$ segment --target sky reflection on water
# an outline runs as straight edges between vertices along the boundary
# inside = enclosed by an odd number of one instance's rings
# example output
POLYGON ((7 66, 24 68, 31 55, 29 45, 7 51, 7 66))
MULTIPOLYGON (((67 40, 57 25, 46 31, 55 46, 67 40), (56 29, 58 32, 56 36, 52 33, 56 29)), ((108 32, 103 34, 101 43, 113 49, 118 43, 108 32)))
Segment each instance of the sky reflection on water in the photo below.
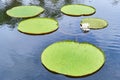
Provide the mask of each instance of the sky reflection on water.
POLYGON ((105 80, 119 80, 120 78, 120 59, 119 61, 120 53, 120 25, 119 21, 120 11, 120 0, 68 0, 56 0, 58 1, 52 0, 0 0, 0 37, 1 35, 0 44, 0 79, 3 80, 44 80, 64 80, 105 80), (98 72, 97 73, 87 77, 83 78, 70 78, 62 75, 54 74, 45 69, 41 63, 40 58, 40 56, 43 50, 49 45, 55 42, 63 40, 69 40, 74 40, 80 42, 89 42, 99 47, 105 52, 106 56, 106 62, 103 68, 98 72), (59 26, 60 28, 56 32, 46 35, 40 35, 36 36, 23 34, 18 31, 17 30, 17 25, 22 19, 11 18, 5 14, 6 10, 13 7, 19 5, 40 5, 46 9, 45 13, 44 13, 38 17, 51 17, 57 19, 59 22, 59 26), (95 7, 97 11, 97 13, 89 17, 96 17, 104 19, 108 21, 109 22, 109 26, 107 28, 99 30, 92 30, 88 33, 85 34, 80 30, 79 25, 81 19, 86 17, 74 17, 68 16, 61 14, 60 10, 61 6, 65 5, 66 4, 77 4, 75 3, 80 3, 90 5, 95 7))

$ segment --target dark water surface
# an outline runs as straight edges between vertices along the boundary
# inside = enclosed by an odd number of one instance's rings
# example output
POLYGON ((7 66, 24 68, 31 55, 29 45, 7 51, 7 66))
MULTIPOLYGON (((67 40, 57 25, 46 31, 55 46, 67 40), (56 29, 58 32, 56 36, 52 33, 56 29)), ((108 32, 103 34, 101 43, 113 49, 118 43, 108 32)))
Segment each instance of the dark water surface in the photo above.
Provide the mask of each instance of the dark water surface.
MULTIPOLYGON (((0 80, 120 80, 120 19, 120 0, 0 0, 0 80), (94 74, 87 77, 81 78, 72 78, 57 74, 52 73, 45 69, 41 63, 40 58, 40 56, 43 50, 49 45, 53 43, 62 40, 74 40, 80 42, 88 42, 94 44, 99 47, 105 52, 106 58, 106 62, 102 69, 98 72, 94 74), (17 32, 17 28, 18 22, 22 20, 8 17, 5 13, 6 10, 13 7, 19 5, 40 5, 46 9, 46 11, 39 17, 49 17, 56 18, 59 22, 59 27, 60 27, 56 32, 46 35, 39 35, 35 36, 23 34, 18 31, 17 32), (92 17, 96 17, 104 19, 108 21, 109 22, 109 26, 107 28, 99 30, 92 30, 88 33, 84 33, 80 30, 79 26, 80 24, 80 20, 85 17, 72 17, 61 14, 59 10, 61 6, 65 5, 66 4, 75 4, 78 3, 87 4, 95 7, 97 11, 92 17)), ((86 17, 90 17, 92 16, 88 16, 86 17)))

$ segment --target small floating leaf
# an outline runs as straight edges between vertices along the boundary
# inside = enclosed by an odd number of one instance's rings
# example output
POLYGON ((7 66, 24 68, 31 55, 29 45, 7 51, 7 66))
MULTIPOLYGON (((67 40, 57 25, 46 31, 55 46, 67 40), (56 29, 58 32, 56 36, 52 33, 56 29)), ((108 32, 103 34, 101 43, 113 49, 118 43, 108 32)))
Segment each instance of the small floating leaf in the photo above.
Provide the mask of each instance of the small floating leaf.
POLYGON ((38 6, 19 6, 15 7, 9 10, 8 9, 6 13, 8 13, 6 14, 12 17, 20 18, 24 18, 33 17, 38 15, 44 11, 44 9, 42 7, 38 6))
POLYGON ((19 23, 18 28, 18 30, 24 33, 31 34, 45 34, 50 33, 58 29, 58 22, 56 20, 49 18, 30 18, 32 19, 25 20, 19 23))
POLYGON ((43 64, 48 70, 58 73, 63 74, 69 76, 77 77, 82 76, 89 75, 99 70, 103 65, 105 61, 105 57, 103 52, 100 49, 89 43, 81 43, 70 41, 60 41, 62 42, 58 42, 51 45, 44 50, 42 54, 41 59, 43 64))
POLYGON ((90 6, 81 4, 74 4, 72 5, 66 5, 61 8, 61 12, 63 12, 65 14, 72 16, 86 16, 94 14, 96 11, 96 9, 90 6))
POLYGON ((89 24, 89 28, 94 29, 99 29, 107 27, 108 24, 107 21, 103 20, 104 19, 94 18, 85 18, 81 21, 81 25, 85 23, 88 23, 89 24))

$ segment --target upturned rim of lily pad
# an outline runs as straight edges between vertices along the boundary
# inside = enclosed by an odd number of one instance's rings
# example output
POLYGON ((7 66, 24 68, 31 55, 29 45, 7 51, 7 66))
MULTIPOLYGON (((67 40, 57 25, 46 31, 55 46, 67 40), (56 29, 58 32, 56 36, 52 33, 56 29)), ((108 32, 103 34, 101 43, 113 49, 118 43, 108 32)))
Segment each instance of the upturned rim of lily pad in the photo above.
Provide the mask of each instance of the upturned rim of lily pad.
POLYGON ((75 17, 84 16, 88 16, 92 15, 96 13, 96 9, 92 6, 83 4, 67 4, 69 5, 65 5, 61 8, 61 12, 66 15, 75 17), (77 15, 66 13, 63 11, 62 10, 64 7, 69 6, 75 6, 73 5, 84 6, 85 6, 93 9, 94 11, 94 12, 83 14, 79 14, 77 15))
MULTIPOLYGON (((52 18, 48 18, 45 17, 41 18, 32 18, 25 20, 21 21, 18 25, 18 29, 17 27, 18 31, 19 31, 25 34, 34 35, 43 35, 51 33, 56 31, 57 29, 58 31, 59 26, 58 21, 52 18), (31 21, 37 19, 39 19, 37 20, 42 19, 43 22, 44 19, 54 21, 53 27, 54 26, 56 27, 52 30, 43 32, 33 32, 25 31, 20 28, 23 26, 21 26, 23 23, 29 21, 30 19, 32 24, 33 21, 31 21)), ((42 27, 39 25, 38 25, 38 26, 42 27)), ((46 24, 46 23, 45 22, 45 24, 46 24)), ((49 26, 49 25, 48 24, 48 26, 49 26)))
MULTIPOLYGON (((83 77, 91 75, 99 71, 103 66, 105 62, 105 55, 103 51, 99 48, 96 46, 92 44, 87 42, 83 42, 81 43, 73 41, 67 40, 63 41, 61 41, 54 43, 46 48, 41 55, 41 61, 44 67, 48 70, 54 73, 56 73, 64 75, 70 77, 83 77), (54 54, 56 49, 57 49, 58 46, 55 46, 54 53, 51 52, 53 51, 51 51, 47 53, 47 49, 50 50, 50 48, 54 48, 52 46, 57 44, 60 43, 67 43, 65 42, 70 42, 71 44, 75 44, 77 46, 83 44, 81 45, 86 44, 84 45, 88 44, 86 45, 90 44, 88 45, 92 46, 98 50, 99 50, 99 52, 101 55, 100 60, 101 60, 103 61, 99 61, 98 58, 94 61, 98 64, 100 64, 98 65, 100 66, 95 69, 95 70, 82 74, 78 75, 80 74, 70 74, 66 72, 61 72, 58 71, 54 69, 56 67, 54 66, 58 66, 59 68, 60 64, 59 62, 57 65, 56 65, 53 63, 53 61, 51 62, 52 64, 51 63, 50 65, 50 61, 48 65, 47 63, 46 65, 47 61, 54 58, 53 56, 55 56, 52 54, 54 54), (53 57, 53 58, 48 57, 50 56, 53 57), (50 68, 50 66, 51 66, 53 67, 50 68), (47 58, 48 60, 46 60, 47 58), (55 65, 51 65, 53 64, 55 65), (48 66, 49 65, 49 68, 48 66)), ((60 54, 58 58, 57 56, 57 59, 55 60, 54 61, 60 61, 58 60, 57 60, 60 56, 60 54)), ((64 57, 61 61, 63 60, 64 62, 64 59, 67 59, 65 58, 64 57)), ((94 63, 95 66, 94 67, 99 66, 97 65, 95 64, 94 63)), ((62 52, 58 53, 60 52, 56 53, 59 54, 61 53, 62 52)), ((65 51, 66 51, 66 49, 62 50, 65 51)), ((73 49, 69 50, 72 51, 73 51, 73 49)), ((69 54, 71 53, 67 53, 65 54, 69 54)), ((72 63, 71 60, 70 63, 72 63)), ((68 65, 67 68, 66 69, 68 69, 68 65)), ((66 71, 70 71, 68 70, 66 70, 66 71)), ((70 67, 73 68, 75 67, 70 67)), ((62 67, 61 70, 63 69, 62 67)), ((64 56, 63 54, 62 56, 64 56)), ((66 63, 62 63, 64 64, 66 63)), ((65 68, 64 70, 65 71, 65 68)))
MULTIPOLYGON (((46 10, 40 6, 28 5, 24 5, 26 6, 17 6, 10 9, 6 11, 6 14, 11 17, 18 18, 31 18, 37 16, 41 14, 46 10), (18 8, 24 8, 23 7, 32 9, 30 8, 32 7, 41 9, 38 11, 36 11, 36 13, 32 15, 29 16, 25 15, 27 16, 23 15, 14 15, 10 13, 12 11, 18 8)), ((22 12, 21 11, 21 13, 22 13, 22 12)))
MULTIPOLYGON (((110 24, 108 24, 108 21, 105 20, 100 18, 96 18, 96 17, 89 17, 89 18, 84 18, 81 20, 80 24, 82 26, 83 23, 88 23, 89 25, 91 24, 88 22, 85 21, 86 19, 91 19, 90 21, 93 20, 97 19, 98 20, 104 21, 105 25, 103 27, 97 27, 97 28, 94 28, 91 26, 89 28, 94 30, 103 29, 105 28, 110 24), (85 22, 84 21, 85 21, 85 22)), ((94 21, 93 21, 94 22, 94 21)))

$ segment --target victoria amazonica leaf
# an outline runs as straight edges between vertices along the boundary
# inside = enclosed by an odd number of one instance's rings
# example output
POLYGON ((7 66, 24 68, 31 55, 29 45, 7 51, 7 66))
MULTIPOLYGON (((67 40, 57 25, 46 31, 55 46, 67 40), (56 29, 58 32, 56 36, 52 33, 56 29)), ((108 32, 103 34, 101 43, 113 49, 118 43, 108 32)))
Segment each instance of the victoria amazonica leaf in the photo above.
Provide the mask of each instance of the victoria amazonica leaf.
POLYGON ((89 28, 94 29, 101 29, 107 27, 108 24, 107 21, 104 20, 99 18, 85 18, 81 21, 81 25, 85 23, 88 23, 89 24, 89 28))
POLYGON ((86 16, 94 14, 96 11, 97 10, 93 7, 87 5, 79 4, 74 4, 70 5, 66 5, 61 8, 61 12, 62 12, 67 15, 72 16, 86 16))
POLYGON ((7 10, 6 14, 7 12, 7 16, 8 15, 12 17, 21 18, 27 18, 36 16, 42 13, 44 10, 42 7, 38 6, 16 6, 18 7, 14 7, 11 9, 7 10))
POLYGON ((105 57, 103 51, 102 51, 97 47, 89 43, 80 43, 72 41, 60 41, 62 42, 58 42, 54 43, 46 48, 43 52, 41 56, 42 64, 49 70, 53 72, 54 72, 65 75, 70 76, 77 77, 82 76, 89 75, 99 70, 103 65, 105 61, 105 57))
POLYGON ((28 19, 20 22, 18 26, 18 30, 24 33, 29 34, 45 34, 53 32, 57 30, 58 28, 58 22, 56 20, 49 18, 30 18, 32 19, 28 19))

